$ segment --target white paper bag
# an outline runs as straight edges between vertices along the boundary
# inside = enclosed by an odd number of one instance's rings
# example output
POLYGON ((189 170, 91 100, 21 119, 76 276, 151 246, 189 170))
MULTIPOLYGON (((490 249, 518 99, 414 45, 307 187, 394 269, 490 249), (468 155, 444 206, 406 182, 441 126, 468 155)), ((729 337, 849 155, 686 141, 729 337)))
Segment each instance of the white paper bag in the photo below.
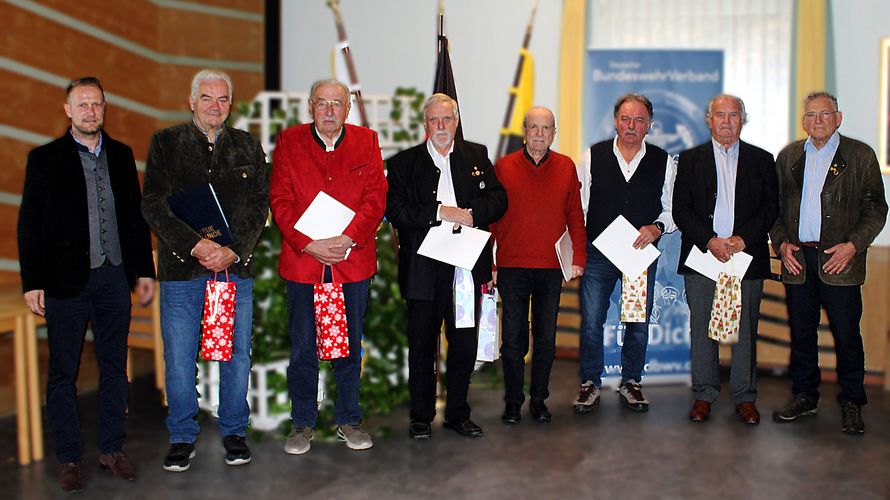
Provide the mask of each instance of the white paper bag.
POLYGON ((490 362, 497 360, 500 354, 500 326, 497 311, 498 292, 493 287, 490 293, 486 293, 483 286, 483 292, 481 296, 481 303, 477 349, 477 361, 490 362))

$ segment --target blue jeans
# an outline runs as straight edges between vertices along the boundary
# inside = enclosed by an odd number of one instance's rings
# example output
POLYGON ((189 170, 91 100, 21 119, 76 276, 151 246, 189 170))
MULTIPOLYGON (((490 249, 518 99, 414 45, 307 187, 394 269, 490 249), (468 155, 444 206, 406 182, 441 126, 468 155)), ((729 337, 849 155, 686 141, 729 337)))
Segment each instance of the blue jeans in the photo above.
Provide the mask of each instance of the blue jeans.
MULTIPOLYGON (((195 418, 199 410, 195 383, 197 358, 201 333, 201 326, 206 282, 213 277, 208 272, 208 276, 185 281, 160 281, 160 307, 162 334, 164 343, 165 377, 169 414, 166 421, 171 443, 195 443, 200 428, 195 418)), ((250 413, 247 397, 251 362, 250 355, 253 315, 253 278, 242 279, 230 271, 228 280, 236 282, 236 304, 232 360, 220 363, 218 425, 223 436, 235 435, 245 436, 250 413)), ((225 280, 224 275, 219 275, 218 280, 225 280)))
MULTIPOLYGON (((314 308, 314 285, 287 281, 287 297, 290 316, 288 329, 291 342, 291 354, 287 374, 288 388, 292 406, 291 414, 293 425, 311 428, 315 427, 318 414, 318 365, 314 308)), ((357 424, 361 421, 362 413, 359 402, 359 390, 361 371, 361 342, 363 335, 363 323, 369 295, 370 280, 343 284, 349 342, 349 357, 332 360, 337 391, 335 418, 337 424, 357 424)))
MULTIPOLYGON (((621 283, 622 273, 592 245, 588 244, 587 250, 588 256, 579 291, 581 311, 580 347, 580 382, 592 381, 596 387, 601 387, 604 364, 604 326, 610 305, 610 297, 617 283, 621 283)), ((621 384, 631 380, 640 381, 645 362, 648 339, 648 322, 653 307, 657 259, 649 266, 647 284, 646 323, 625 323, 624 337, 621 355, 622 373, 621 384)))

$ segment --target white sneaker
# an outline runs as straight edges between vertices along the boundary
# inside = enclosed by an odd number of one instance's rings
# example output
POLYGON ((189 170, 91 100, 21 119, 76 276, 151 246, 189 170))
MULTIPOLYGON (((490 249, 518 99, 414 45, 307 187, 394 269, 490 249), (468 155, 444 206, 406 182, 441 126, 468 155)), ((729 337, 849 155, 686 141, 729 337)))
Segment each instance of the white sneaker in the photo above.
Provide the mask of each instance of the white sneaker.
POLYGON ((619 393, 621 401, 627 405, 632 410, 638 412, 646 412, 649 408, 649 403, 642 392, 641 384, 633 380, 629 380, 619 386, 619 393))
POLYGON ((347 424, 338 426, 337 433, 338 438, 346 442, 348 448, 355 450, 364 450, 372 447, 373 445, 370 435, 363 431, 358 424, 347 424))
POLYGON ((305 428, 297 426, 293 426, 292 430, 284 446, 285 453, 296 455, 303 454, 309 451, 314 434, 314 428, 305 428))
POLYGON ((589 380, 580 385, 578 396, 573 403, 574 412, 578 414, 586 413, 592 410, 594 406, 598 405, 600 400, 600 392, 599 388, 595 387, 592 381, 589 380))

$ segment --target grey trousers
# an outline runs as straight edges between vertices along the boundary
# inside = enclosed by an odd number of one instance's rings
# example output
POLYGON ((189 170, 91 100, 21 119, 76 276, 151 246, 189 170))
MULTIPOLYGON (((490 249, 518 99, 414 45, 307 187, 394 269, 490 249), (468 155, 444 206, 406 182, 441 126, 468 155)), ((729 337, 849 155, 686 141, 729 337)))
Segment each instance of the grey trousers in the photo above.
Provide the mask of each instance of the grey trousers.
MULTIPOLYGON (((690 330, 692 386, 695 399, 713 403, 720 393, 719 353, 717 341, 708 338, 708 329, 716 283, 710 279, 697 274, 684 276, 688 303, 690 310, 690 330)), ((731 345, 731 364, 730 387, 733 399, 736 404, 755 401, 757 393, 756 384, 756 339, 758 330, 759 310, 763 288, 763 279, 742 280, 742 308, 738 343, 731 345)))

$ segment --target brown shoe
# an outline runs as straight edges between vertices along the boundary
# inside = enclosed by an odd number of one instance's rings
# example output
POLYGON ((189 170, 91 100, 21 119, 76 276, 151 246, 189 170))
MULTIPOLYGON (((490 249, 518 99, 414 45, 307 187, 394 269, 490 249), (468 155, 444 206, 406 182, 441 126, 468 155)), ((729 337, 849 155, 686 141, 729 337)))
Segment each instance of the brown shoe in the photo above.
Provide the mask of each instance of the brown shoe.
POLYGON ((59 479, 59 485, 64 491, 71 492, 77 492, 83 490, 84 486, 84 482, 80 465, 77 463, 70 462, 61 464, 59 479))
POLYGON ((760 414, 756 407, 754 402, 744 402, 736 405, 736 413, 741 421, 747 424, 756 425, 760 423, 760 414))
POLYGON ((136 468, 122 451, 105 454, 101 454, 99 458, 99 463, 102 468, 110 471, 115 476, 124 480, 134 480, 137 476, 136 468))
POLYGON ((711 403, 703 400, 695 400, 692 408, 689 413, 689 418, 694 422, 702 422, 708 419, 711 408, 711 403))

